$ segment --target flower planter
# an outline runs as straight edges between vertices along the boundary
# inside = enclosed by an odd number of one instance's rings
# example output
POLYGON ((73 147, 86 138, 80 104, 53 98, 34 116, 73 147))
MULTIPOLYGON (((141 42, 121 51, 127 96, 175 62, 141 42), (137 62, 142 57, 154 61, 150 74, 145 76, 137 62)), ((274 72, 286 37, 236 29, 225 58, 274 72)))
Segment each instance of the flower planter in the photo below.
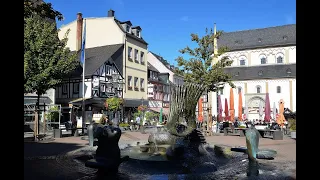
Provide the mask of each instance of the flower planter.
POLYGON ((290 137, 293 139, 296 139, 296 131, 291 131, 290 137))

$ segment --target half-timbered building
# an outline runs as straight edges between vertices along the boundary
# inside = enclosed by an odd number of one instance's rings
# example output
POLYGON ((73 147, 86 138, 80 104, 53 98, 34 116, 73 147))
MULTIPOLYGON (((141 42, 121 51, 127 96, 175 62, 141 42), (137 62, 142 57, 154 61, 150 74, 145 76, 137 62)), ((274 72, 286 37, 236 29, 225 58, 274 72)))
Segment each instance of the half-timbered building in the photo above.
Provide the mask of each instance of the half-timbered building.
MULTIPOLYGON (((86 115, 86 120, 89 121, 93 113, 101 112, 104 108, 104 104, 107 97, 123 97, 123 84, 122 67, 122 60, 123 44, 118 44, 116 45, 109 45, 98 47, 88 48, 85 52, 86 56, 85 63, 85 81, 84 96, 86 115)), ((60 86, 56 88, 56 103, 61 104, 64 109, 62 121, 68 121, 70 118, 71 110, 71 106, 75 106, 75 109, 79 109, 79 115, 80 113, 83 99, 82 78, 83 71, 82 66, 79 66, 60 86)))

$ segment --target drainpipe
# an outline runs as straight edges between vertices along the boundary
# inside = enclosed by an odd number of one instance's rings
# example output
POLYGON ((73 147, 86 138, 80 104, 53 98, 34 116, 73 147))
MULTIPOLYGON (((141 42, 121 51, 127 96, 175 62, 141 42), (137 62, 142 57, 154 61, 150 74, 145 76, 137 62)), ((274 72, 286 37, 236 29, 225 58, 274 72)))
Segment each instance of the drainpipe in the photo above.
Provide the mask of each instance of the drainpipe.
MULTIPOLYGON (((123 37, 124 45, 124 67, 123 76, 125 84, 123 85, 125 86, 122 91, 123 91, 122 94, 122 98, 124 102, 124 93, 126 93, 126 86, 127 88, 126 83, 127 83, 126 79, 127 81, 126 76, 126 66, 127 50, 126 41, 127 41, 126 37, 126 33, 125 32, 123 37)), ((125 102, 124 105, 122 107, 122 123, 124 120, 125 102)), ((130 119, 129 116, 128 119, 130 119)))

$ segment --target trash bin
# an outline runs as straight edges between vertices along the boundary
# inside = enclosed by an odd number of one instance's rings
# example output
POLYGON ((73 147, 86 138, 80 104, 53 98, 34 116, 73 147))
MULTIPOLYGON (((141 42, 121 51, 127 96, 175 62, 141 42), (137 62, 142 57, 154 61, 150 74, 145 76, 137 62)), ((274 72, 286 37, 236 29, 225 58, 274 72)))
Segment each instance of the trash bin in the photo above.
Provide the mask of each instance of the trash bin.
POLYGON ((62 138, 62 130, 60 129, 54 129, 54 138, 62 138))

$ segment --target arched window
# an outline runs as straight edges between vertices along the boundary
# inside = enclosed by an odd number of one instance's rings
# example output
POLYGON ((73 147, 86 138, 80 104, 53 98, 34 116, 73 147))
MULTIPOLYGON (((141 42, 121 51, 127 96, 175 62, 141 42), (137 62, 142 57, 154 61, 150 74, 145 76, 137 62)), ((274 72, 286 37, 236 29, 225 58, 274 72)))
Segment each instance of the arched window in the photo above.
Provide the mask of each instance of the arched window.
POLYGON ((261 64, 267 64, 267 59, 266 55, 263 54, 259 56, 260 62, 261 60, 261 64))
POLYGON ((278 53, 276 56, 276 63, 283 63, 284 55, 282 53, 278 53))
POLYGON ((261 86, 256 86, 256 93, 261 93, 261 86))
POLYGON ((281 93, 281 87, 279 86, 277 86, 277 93, 281 93))
POLYGON ((240 86, 236 88, 238 89, 238 94, 242 92, 242 88, 240 86))
POLYGON ((242 55, 244 56, 240 56, 239 59, 239 65, 241 66, 245 66, 246 64, 247 59, 246 56, 242 55))

